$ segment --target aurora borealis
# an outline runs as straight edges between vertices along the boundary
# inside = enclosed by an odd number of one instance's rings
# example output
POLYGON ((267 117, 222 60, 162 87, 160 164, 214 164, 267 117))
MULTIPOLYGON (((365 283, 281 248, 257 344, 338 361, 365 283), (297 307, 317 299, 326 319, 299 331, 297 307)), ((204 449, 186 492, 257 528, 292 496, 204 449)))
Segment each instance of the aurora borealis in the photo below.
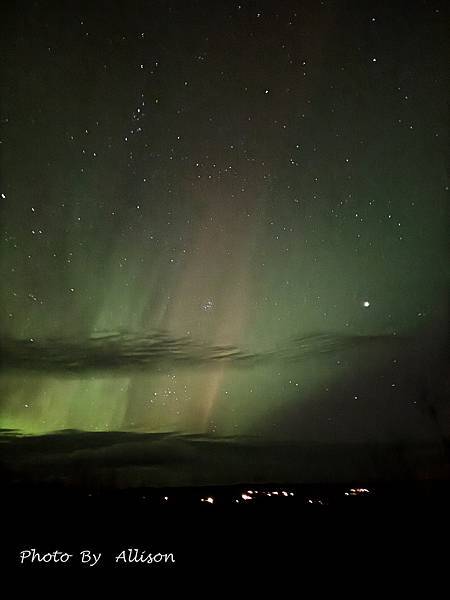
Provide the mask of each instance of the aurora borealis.
POLYGON ((0 424, 4 428, 38 435, 65 429, 95 432, 181 433, 337 442, 427 440, 447 430, 445 355, 448 317, 446 42, 446 3, 416 2, 406 12, 403 2, 308 2, 78 2, 71 5, 43 1, 13 3, 4 10, 2 43, 1 152, 1 327, 4 361, 1 376, 0 424), (160 358, 133 370, 129 357, 156 355, 160 358), (55 357, 36 369, 38 357, 55 357), (63 369, 48 368, 59 360, 63 369))

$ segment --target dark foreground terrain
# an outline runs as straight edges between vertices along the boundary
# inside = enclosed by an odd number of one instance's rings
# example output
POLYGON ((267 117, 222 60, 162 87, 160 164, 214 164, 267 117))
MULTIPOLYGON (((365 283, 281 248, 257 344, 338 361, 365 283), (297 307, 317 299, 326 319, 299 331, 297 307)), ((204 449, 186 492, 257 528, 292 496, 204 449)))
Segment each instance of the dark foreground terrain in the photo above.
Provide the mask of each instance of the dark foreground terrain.
POLYGON ((424 553, 436 565, 445 554, 448 532, 450 493, 447 446, 367 446, 329 447, 281 443, 261 444, 257 440, 210 439, 193 436, 131 434, 126 433, 84 434, 76 431, 44 436, 22 437, 6 431, 1 439, 2 495, 3 526, 1 547, 4 566, 25 570, 148 569, 167 575, 184 570, 191 574, 234 573, 238 567, 263 578, 276 571, 299 578, 321 565, 345 562, 348 568, 370 568, 377 571, 406 558, 413 567, 424 553))
POLYGON ((372 486, 352 484, 344 485, 277 485, 142 489, 96 492, 85 490, 70 490, 51 485, 11 486, 3 492, 4 524, 2 542, 3 566, 21 571, 64 570, 149 570, 152 578, 156 572, 170 578, 177 572, 186 572, 195 577, 216 573, 233 575, 239 570, 265 578, 281 572, 287 579, 310 576, 312 570, 320 571, 326 564, 335 569, 368 569, 375 574, 398 566, 406 559, 410 569, 423 567, 423 558, 437 566, 444 560, 448 533, 448 507, 450 503, 450 484, 430 481, 372 486), (55 562, 55 558, 66 558, 67 563, 55 562))

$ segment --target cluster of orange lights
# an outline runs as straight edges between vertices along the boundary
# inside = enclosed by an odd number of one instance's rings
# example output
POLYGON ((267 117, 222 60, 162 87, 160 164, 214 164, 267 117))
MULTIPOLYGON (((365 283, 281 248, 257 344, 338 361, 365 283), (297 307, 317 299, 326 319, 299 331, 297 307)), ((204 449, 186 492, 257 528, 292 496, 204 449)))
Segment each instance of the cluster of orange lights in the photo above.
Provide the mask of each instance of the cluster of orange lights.
POLYGON ((242 502, 240 501, 246 502, 250 502, 256 500, 257 496, 262 497, 266 496, 267 497, 285 497, 294 496, 294 492, 289 492, 285 490, 279 491, 266 491, 252 490, 248 490, 240 495, 240 499, 235 499, 236 504, 242 502))
MULTIPOLYGON (((241 493, 239 497, 233 499, 234 503, 250 503, 258 498, 269 497, 274 498, 291 497, 295 496, 295 493, 291 491, 281 490, 270 491, 262 490, 247 490, 241 493)), ((345 496, 363 496, 369 494, 370 490, 366 488, 359 487, 357 488, 350 488, 348 491, 344 492, 345 496)), ((323 505, 328 503, 322 499, 311 497, 305 498, 305 503, 323 505)), ((212 496, 206 496, 200 498, 201 503, 214 504, 217 500, 212 496)), ((164 495, 163 501, 168 501, 168 497, 164 495)))
MULTIPOLYGON (((271 491, 251 490, 247 490, 240 494, 239 498, 235 498, 234 501, 236 503, 246 503, 251 502, 257 499, 257 497, 291 497, 295 495, 294 492, 285 490, 279 491, 271 491)), ((203 497, 199 500, 206 503, 214 504, 215 498, 211 496, 203 497)))
POLYGON ((365 495, 370 493, 368 488, 352 488, 347 492, 345 492, 345 495, 348 496, 352 496, 365 495))

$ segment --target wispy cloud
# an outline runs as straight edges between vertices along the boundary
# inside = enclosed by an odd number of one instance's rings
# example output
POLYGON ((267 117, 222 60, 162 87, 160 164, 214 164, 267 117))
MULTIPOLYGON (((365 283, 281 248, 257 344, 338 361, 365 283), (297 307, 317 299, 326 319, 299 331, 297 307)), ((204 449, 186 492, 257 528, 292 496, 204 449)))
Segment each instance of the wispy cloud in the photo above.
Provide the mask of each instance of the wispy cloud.
POLYGON ((234 346, 214 346, 197 343, 189 337, 175 338, 164 332, 158 332, 142 335, 127 332, 107 333, 79 339, 56 338, 24 339, 4 338, 1 343, 1 360, 2 368, 65 374, 78 374, 100 371, 116 372, 120 373, 140 370, 151 371, 166 365, 182 367, 198 367, 212 365, 219 363, 228 363, 238 366, 252 366, 261 362, 281 360, 296 361, 305 360, 314 356, 332 353, 382 341, 392 342, 399 341, 398 337, 383 335, 363 336, 331 334, 325 333, 294 337, 278 347, 265 352, 253 353, 234 346))

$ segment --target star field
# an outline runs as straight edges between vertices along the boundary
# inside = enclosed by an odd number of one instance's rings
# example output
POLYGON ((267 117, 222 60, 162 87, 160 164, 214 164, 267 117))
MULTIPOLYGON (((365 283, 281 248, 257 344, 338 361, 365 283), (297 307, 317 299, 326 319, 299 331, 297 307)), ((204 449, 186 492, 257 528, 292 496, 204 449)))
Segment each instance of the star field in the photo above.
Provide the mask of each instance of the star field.
POLYGON ((444 2, 417 2, 406 11, 402 3, 308 2, 78 2, 69 8, 49 2, 17 3, 6 10, 2 52, 4 59, 1 113, 1 330, 4 337, 45 345, 48 339, 87 340, 116 331, 142 335, 164 332, 170 340, 187 339, 211 349, 229 347, 250 354, 277 352, 293 335, 301 339, 311 335, 386 336, 393 339, 371 347, 316 354, 307 360, 281 361, 243 368, 227 363, 179 368, 174 364, 139 373, 79 373, 76 377, 9 370, 2 374, 1 425, 34 433, 58 429, 178 431, 347 440, 426 436, 433 428, 417 407, 421 386, 435 385, 424 357, 441 356, 448 317, 447 203, 446 12, 444 2))

